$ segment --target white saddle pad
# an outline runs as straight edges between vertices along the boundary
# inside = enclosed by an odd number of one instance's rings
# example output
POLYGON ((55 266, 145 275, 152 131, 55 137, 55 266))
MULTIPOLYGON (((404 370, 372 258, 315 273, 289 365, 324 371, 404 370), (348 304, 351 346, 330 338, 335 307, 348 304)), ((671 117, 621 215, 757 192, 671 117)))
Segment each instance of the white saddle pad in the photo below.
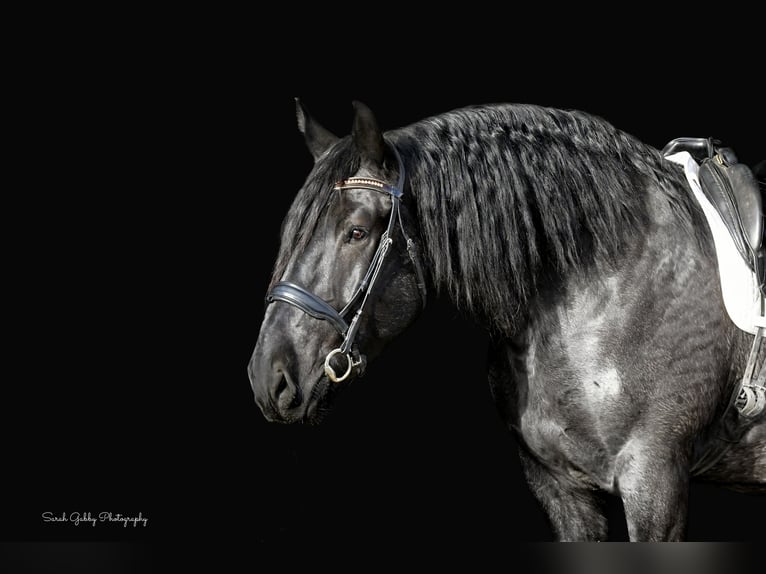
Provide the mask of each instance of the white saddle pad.
POLYGON ((760 314, 760 293, 757 279, 737 250, 733 240, 719 215, 702 191, 698 179, 699 166, 690 154, 685 151, 666 156, 668 160, 683 166, 689 184, 706 217, 714 240, 725 307, 731 319, 738 328, 755 335, 757 327, 766 327, 766 319, 760 314))

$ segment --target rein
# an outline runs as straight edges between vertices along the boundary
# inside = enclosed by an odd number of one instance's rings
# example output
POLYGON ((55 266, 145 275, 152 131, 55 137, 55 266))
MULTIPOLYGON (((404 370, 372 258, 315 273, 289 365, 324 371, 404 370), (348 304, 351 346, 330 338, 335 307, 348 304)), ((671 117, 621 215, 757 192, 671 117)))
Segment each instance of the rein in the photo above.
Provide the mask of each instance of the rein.
POLYGON ((356 190, 367 190, 386 194, 391 197, 392 204, 386 231, 382 234, 380 242, 365 275, 344 307, 339 312, 323 299, 299 285, 286 281, 277 282, 265 297, 267 305, 276 301, 287 303, 299 309, 315 319, 328 321, 343 338, 341 345, 329 352, 324 361, 324 372, 333 383, 345 381, 355 369, 360 376, 363 372, 365 360, 353 346, 367 301, 379 276, 379 272, 393 242, 395 224, 398 220, 402 236, 405 240, 408 254, 415 268, 418 278, 418 286, 424 308, 426 301, 426 292, 422 269, 414 251, 415 245, 405 232, 400 213, 400 202, 403 192, 405 177, 404 165, 396 147, 389 143, 398 161, 399 177, 395 186, 374 178, 351 177, 340 181, 335 184, 333 191, 356 190), (337 355, 346 357, 347 365, 345 372, 339 376, 329 362, 337 355), (361 298, 360 304, 350 323, 344 318, 361 298))

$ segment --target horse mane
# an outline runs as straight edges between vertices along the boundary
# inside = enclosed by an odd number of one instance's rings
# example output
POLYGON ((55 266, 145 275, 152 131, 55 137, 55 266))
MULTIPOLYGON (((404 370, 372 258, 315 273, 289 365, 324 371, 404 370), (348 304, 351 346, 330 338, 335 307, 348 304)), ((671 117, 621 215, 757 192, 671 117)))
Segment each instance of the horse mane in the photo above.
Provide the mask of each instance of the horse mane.
MULTIPOLYGON (((501 104, 464 108, 433 117, 385 134, 401 153, 407 170, 407 193, 413 195, 425 258, 437 291, 446 290, 458 306, 486 319, 493 330, 510 333, 544 280, 564 274, 588 272, 594 266, 614 265, 625 252, 626 244, 641 241, 649 226, 649 193, 663 194, 681 226, 692 234, 701 226, 700 212, 685 189, 683 172, 654 149, 599 118, 582 112, 515 104, 501 104)), ((272 281, 277 281, 286 267, 291 252, 306 245, 331 194, 332 183, 357 171, 360 159, 349 137, 342 139, 317 163, 294 201, 283 226, 282 242, 272 281)))
POLYGON ((457 305, 487 319, 491 327, 505 333, 511 332, 541 283, 559 275, 588 272, 593 265, 610 266, 625 256, 625 245, 640 242, 649 227, 649 193, 664 194, 680 225, 690 233, 704 224, 687 188, 682 170, 662 158, 660 152, 593 115, 531 105, 505 104, 465 108, 420 121, 396 132, 396 144, 404 157, 417 206, 417 219, 436 289, 446 289, 457 305))

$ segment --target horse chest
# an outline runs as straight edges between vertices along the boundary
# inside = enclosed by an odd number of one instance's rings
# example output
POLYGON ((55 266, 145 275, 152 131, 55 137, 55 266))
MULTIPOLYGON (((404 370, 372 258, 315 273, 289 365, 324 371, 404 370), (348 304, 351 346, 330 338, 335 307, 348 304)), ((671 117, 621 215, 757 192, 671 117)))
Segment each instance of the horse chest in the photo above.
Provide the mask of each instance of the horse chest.
POLYGON ((581 480, 611 491, 613 485, 614 460, 631 429, 620 418, 626 407, 626 387, 618 367, 607 350, 614 325, 605 318, 614 316, 614 311, 603 308, 597 313, 589 306, 581 306, 559 311, 557 319, 558 331, 555 337, 542 337, 532 333, 522 362, 525 371, 519 379, 518 429, 522 439, 533 453, 548 466, 581 480))

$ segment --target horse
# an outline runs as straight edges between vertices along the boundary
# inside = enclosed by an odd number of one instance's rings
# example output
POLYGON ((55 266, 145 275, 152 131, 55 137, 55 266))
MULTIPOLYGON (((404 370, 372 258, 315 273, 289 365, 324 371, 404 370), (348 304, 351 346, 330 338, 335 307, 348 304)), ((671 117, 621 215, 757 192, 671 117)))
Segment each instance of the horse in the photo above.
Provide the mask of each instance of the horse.
POLYGON ((422 313, 430 296, 443 296, 489 333, 488 368, 490 392, 504 423, 516 436, 525 479, 560 541, 606 540, 608 526, 601 498, 609 494, 621 498, 630 541, 684 540, 690 481, 695 478, 754 493, 766 493, 766 415, 746 418, 730 407, 732 393, 742 376, 753 337, 733 325, 724 307, 711 232, 680 168, 654 148, 592 114, 526 104, 494 104, 461 108, 383 133, 371 109, 355 101, 351 135, 341 138, 325 129, 297 99, 297 123, 315 163, 285 217, 259 335, 247 369, 255 400, 267 421, 320 424, 336 398, 422 313))

